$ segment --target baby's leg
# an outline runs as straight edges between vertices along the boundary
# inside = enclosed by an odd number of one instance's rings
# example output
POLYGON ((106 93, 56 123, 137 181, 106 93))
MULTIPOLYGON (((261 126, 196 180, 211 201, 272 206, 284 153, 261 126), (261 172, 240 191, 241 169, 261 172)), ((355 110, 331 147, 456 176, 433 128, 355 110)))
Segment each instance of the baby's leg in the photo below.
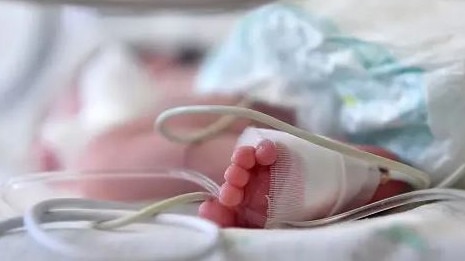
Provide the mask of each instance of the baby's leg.
MULTIPOLYGON (((225 182, 221 187, 219 199, 203 202, 199 209, 199 215, 203 217, 211 220, 225 227, 235 226, 246 227, 264 227, 268 208, 268 198, 270 186, 270 168, 277 159, 277 150, 273 142, 264 139, 257 147, 245 146, 240 147, 232 154, 231 164, 224 173, 225 182)), ((371 201, 375 201, 402 193, 407 192, 410 188, 407 184, 397 181, 390 181, 388 180, 380 183, 371 201)), ((386 157, 393 157, 389 153, 378 148, 365 146, 361 148, 367 151, 386 157)))
MULTIPOLYGON (((133 133, 132 128, 115 131, 93 141, 86 149, 86 153, 82 153, 76 167, 81 170, 92 170, 98 175, 100 170, 109 171, 131 170, 122 174, 137 173, 138 170, 177 169, 185 168, 195 170, 209 177, 217 183, 222 182, 222 173, 229 162, 230 156, 237 141, 238 135, 233 133, 225 133, 200 144, 186 145, 172 142, 150 130, 133 133)), ((185 181, 176 181, 172 179, 162 179, 150 177, 142 180, 127 178, 115 181, 91 179, 80 187, 88 197, 112 200, 148 200, 158 197, 168 197, 200 190, 199 187, 185 181)))
MULTIPOLYGON (((100 170, 108 171, 117 170, 141 170, 165 168, 185 168, 195 170, 208 176, 219 184, 223 181, 222 174, 230 162, 230 157, 237 142, 237 138, 250 121, 242 119, 238 120, 230 129, 219 135, 201 143, 188 145, 171 142, 153 130, 153 123, 158 113, 168 108, 175 106, 205 104, 233 105, 240 100, 236 97, 227 97, 211 96, 209 97, 179 97, 161 105, 153 115, 138 119, 112 129, 92 139, 80 154, 77 160, 70 168, 86 171, 88 170, 95 171, 97 175, 100 170)), ((152 178, 153 182, 132 181, 128 183, 127 179, 122 182, 112 182, 94 179, 87 182, 82 186, 88 196, 109 199, 149 199, 153 196, 172 196, 176 194, 200 190, 195 186, 189 186, 187 182, 177 182, 152 178)), ((188 133, 202 128, 218 119, 216 115, 192 115, 185 117, 176 118, 166 123, 175 130, 188 133)), ((261 111, 292 123, 293 116, 291 111, 263 104, 257 103, 253 105, 253 109, 261 111)))

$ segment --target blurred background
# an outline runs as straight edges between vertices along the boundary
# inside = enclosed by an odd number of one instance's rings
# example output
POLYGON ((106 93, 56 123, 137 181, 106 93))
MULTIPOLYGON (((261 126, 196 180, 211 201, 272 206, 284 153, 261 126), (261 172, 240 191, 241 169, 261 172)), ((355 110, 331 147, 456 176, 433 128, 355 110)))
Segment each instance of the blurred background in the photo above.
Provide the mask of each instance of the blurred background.
MULTIPOLYGON (((254 100, 295 110, 296 126, 318 134, 359 144, 375 145, 393 152, 405 162, 432 174, 435 183, 454 171, 462 164, 465 153, 464 124, 455 120, 463 117, 465 93, 463 86, 465 67, 464 1, 426 0, 412 0, 370 1, 359 7, 357 0, 292 0, 279 2, 259 0, 25 0, 21 1, 0 1, 0 122, 0 181, 22 173, 68 169, 81 154, 90 155, 84 148, 96 136, 150 113, 151 117, 146 119, 145 134, 153 134, 152 120, 160 106, 174 98, 190 98, 195 94, 242 94, 254 100)), ((134 157, 131 150, 123 150, 134 157)))
POLYGON ((158 88, 168 92, 181 93, 190 90, 198 65, 205 53, 223 39, 243 11, 235 8, 225 12, 214 10, 187 11, 172 9, 136 11, 68 5, 42 4, 2 1, 0 5, 0 37, 2 44, 0 56, 0 176, 2 180, 14 175, 38 170, 59 168, 46 150, 60 151, 63 156, 82 144, 86 138, 81 129, 103 130, 110 125, 134 117, 151 107, 158 88), (41 158, 37 160, 37 147, 41 158), (79 124, 75 118, 81 118, 79 124))

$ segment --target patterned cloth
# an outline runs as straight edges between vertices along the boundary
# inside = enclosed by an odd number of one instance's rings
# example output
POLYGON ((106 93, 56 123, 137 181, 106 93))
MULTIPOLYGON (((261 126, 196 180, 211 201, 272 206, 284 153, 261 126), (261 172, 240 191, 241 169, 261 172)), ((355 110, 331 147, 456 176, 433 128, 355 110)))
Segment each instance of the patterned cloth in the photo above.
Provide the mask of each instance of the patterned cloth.
MULTIPOLYGON (((223 231, 224 240, 215 253, 205 260, 252 260, 256 261, 265 260, 282 261, 293 260, 356 260, 462 260, 465 253, 463 246, 465 238, 465 227, 462 223, 465 219, 465 202, 447 202, 430 204, 402 213, 316 229, 282 230, 259 230, 229 229, 223 231)), ((108 256, 108 260, 161 260, 169 255, 191 250, 203 242, 201 234, 174 227, 153 227, 135 226, 130 229, 111 232, 103 232, 88 230, 53 230, 52 234, 71 241, 75 244, 88 247, 94 251, 104 251, 108 256), (129 232, 138 230, 137 234, 129 232)), ((43 248, 23 233, 14 233, 0 237, 0 252, 4 261, 15 260, 33 261, 52 260, 70 260, 43 248)))

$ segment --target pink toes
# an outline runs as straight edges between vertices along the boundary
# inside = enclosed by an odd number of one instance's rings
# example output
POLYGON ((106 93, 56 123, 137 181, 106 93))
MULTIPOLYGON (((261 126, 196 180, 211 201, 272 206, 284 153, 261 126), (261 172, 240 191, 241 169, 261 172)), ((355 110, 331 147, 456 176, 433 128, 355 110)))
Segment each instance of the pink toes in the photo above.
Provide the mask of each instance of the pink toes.
POLYGON ((199 216, 200 216, 214 222, 222 227, 231 227, 236 225, 235 215, 234 211, 220 204, 218 201, 209 200, 202 203, 199 208, 198 212, 199 216))
POLYGON ((277 151, 274 143, 268 140, 261 141, 257 148, 255 154, 257 163, 263 166, 268 166, 272 164, 276 161, 277 157, 277 151))
POLYGON ((241 188, 245 186, 249 181, 250 177, 251 176, 249 171, 242 168, 237 165, 234 164, 229 166, 225 172, 224 177, 226 182, 236 187, 241 188))
POLYGON ((242 202, 244 198, 244 191, 242 188, 238 188, 226 182, 222 186, 220 190, 219 198, 219 202, 224 205, 228 207, 235 207, 242 203, 242 202))
POLYGON ((225 181, 220 190, 219 196, 217 201, 208 201, 203 203, 199 209, 199 215, 215 222, 223 226, 237 226, 243 224, 250 224, 257 225, 255 221, 243 220, 246 216, 242 210, 247 209, 256 212, 261 216, 265 216, 267 211, 267 197, 269 189, 269 166, 273 164, 277 158, 277 151, 274 143, 268 140, 264 140, 255 148, 251 146, 243 146, 236 149, 231 158, 231 164, 226 170, 224 175, 225 181))
POLYGON ((256 162, 255 161, 255 148, 251 146, 244 146, 235 150, 231 158, 231 162, 245 169, 250 169, 255 166, 256 162))

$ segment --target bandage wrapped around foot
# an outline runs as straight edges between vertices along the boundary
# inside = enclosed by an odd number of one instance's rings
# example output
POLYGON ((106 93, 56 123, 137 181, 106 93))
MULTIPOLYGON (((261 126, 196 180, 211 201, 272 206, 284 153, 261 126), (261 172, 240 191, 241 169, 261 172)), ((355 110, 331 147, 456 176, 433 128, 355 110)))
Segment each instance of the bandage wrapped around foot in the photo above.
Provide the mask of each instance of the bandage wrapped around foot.
POLYGON ((377 166, 361 160, 346 156, 338 152, 324 148, 283 132, 267 129, 247 128, 238 140, 238 146, 250 145, 256 146, 265 139, 269 140, 275 143, 278 153, 277 161, 270 167, 270 184, 268 196, 268 204, 267 217, 261 217, 266 219, 265 228, 274 227, 285 221, 303 221, 327 217, 354 208, 364 205, 370 201, 379 185, 381 176, 377 166))

